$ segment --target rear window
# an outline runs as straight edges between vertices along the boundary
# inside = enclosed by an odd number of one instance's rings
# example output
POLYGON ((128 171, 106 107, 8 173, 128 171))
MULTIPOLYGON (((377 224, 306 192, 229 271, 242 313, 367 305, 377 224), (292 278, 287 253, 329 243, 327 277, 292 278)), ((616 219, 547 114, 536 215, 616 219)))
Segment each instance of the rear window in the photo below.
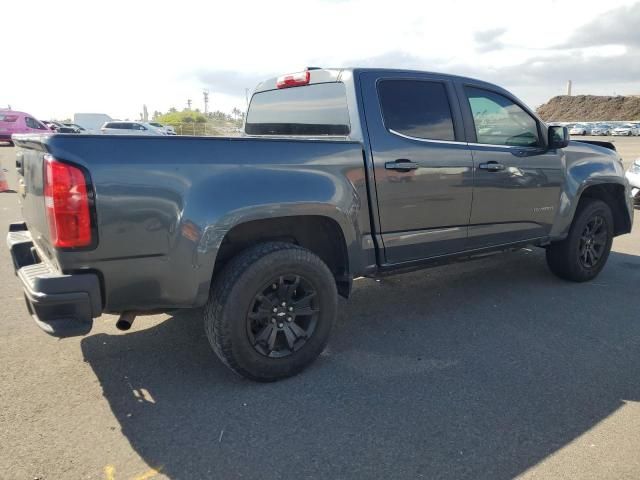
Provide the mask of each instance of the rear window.
POLYGON ((348 135, 350 131, 349 114, 347 104, 345 85, 341 83, 324 83, 274 90, 257 93, 253 96, 248 112, 245 127, 245 133, 252 135, 296 135, 319 136, 329 135, 340 136, 348 135))
POLYGON ((18 117, 18 115, 8 114, 0 114, 0 122, 5 122, 12 123, 17 121, 18 117))

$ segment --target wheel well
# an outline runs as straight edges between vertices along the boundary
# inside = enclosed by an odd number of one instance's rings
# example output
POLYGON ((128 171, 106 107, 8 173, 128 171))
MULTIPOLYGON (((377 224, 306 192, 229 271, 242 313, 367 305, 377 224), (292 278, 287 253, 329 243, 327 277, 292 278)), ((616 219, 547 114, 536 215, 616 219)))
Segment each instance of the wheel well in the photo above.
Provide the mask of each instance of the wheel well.
POLYGON ((291 216, 251 221, 240 224, 232 228, 225 236, 218 251, 213 273, 214 277, 228 261, 240 252, 258 243, 270 241, 284 241, 293 243, 312 251, 324 261, 335 276, 339 293, 345 297, 349 295, 351 284, 346 243, 342 231, 337 222, 327 217, 317 216, 291 216))
POLYGON ((582 194, 580 198, 580 203, 586 198, 592 198, 601 200, 608 204, 612 212, 614 220, 614 235, 619 235, 629 233, 631 228, 629 216, 626 214, 627 210, 625 199, 625 189, 623 185, 615 184, 599 184, 588 187, 582 194))

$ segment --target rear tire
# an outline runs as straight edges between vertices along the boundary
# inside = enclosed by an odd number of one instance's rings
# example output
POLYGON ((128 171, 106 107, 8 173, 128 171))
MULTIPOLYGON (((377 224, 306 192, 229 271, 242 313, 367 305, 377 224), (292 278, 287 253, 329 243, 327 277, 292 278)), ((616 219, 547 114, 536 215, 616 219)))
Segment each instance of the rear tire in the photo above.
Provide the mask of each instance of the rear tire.
POLYGON ((206 334, 213 349, 224 364, 240 375, 256 381, 269 382, 295 375, 312 363, 325 348, 337 313, 337 291, 334 276, 324 262, 312 252, 296 245, 282 242, 270 242, 257 245, 246 250, 228 262, 216 279, 204 310, 204 321, 206 334))
POLYGON ((560 278, 576 282, 582 282, 591 280, 597 276, 605 265, 609 255, 613 239, 613 216, 610 208, 605 202, 596 199, 586 198, 580 202, 568 235, 563 241, 553 243, 546 249, 546 260, 551 271, 560 278))

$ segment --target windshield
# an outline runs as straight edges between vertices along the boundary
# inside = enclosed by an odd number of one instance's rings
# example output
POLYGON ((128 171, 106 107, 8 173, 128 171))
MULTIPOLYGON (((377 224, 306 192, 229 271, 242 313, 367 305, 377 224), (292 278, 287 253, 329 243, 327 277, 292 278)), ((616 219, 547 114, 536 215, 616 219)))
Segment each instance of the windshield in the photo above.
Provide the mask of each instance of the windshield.
POLYGON ((345 86, 343 83, 323 83, 305 86, 267 91, 256 93, 253 97, 248 111, 245 132, 251 135, 271 135, 344 136, 349 134, 350 128, 345 86))

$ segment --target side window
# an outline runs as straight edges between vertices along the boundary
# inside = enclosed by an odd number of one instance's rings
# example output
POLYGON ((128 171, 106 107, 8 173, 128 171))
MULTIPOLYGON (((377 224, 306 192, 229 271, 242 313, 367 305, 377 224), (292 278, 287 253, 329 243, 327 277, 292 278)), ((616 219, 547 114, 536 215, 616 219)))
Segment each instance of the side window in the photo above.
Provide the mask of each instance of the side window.
POLYGON ((37 124, 36 124, 35 120, 30 117, 25 117, 25 122, 27 127, 35 129, 38 128, 37 124))
POLYGON ((445 85, 441 82, 413 80, 384 80, 378 83, 378 89, 385 126, 388 130, 412 137, 423 139, 451 141, 455 140, 453 120, 445 85))
POLYGON ((519 106, 504 96, 494 92, 474 87, 465 87, 467 96, 472 113, 476 131, 477 143, 484 144, 515 146, 538 146, 540 142, 536 120, 519 106))

